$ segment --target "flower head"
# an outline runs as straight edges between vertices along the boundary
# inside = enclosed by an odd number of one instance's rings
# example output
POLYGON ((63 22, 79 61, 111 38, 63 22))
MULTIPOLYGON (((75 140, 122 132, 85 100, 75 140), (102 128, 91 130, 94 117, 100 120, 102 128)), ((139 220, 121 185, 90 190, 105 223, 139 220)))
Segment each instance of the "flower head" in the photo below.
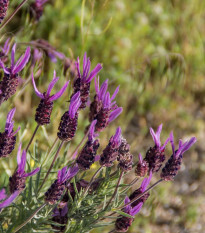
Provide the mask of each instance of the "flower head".
POLYGON ((193 137, 189 140, 187 140, 184 144, 181 139, 180 141, 179 139, 179 145, 177 150, 175 150, 174 141, 173 132, 171 132, 170 137, 170 141, 172 146, 172 150, 173 154, 172 155, 167 162, 162 170, 161 175, 160 173, 161 178, 167 181, 175 179, 174 178, 180 169, 182 161, 183 155, 187 150, 189 150, 192 145, 196 142, 196 138, 194 137, 193 137))
POLYGON ((20 127, 14 132, 13 133, 14 123, 13 119, 15 112, 16 108, 14 108, 8 113, 6 122, 5 127, 5 132, 1 133, 0 134, 0 157, 7 157, 12 152, 15 147, 16 141, 16 136, 15 136, 20 129, 20 127))
POLYGON ((7 198, 6 192, 5 189, 1 189, 3 190, 0 190, 0 201, 4 200, 4 201, 0 203, 0 211, 3 207, 4 208, 10 205, 19 194, 19 192, 17 191, 12 194, 7 198))
POLYGON ((144 177, 147 173, 149 169, 149 165, 147 161, 143 159, 141 154, 140 153, 138 157, 139 159, 139 160, 136 167, 135 172, 136 175, 142 177, 144 177))
POLYGON ((15 172, 9 180, 10 182, 9 184, 10 188, 10 192, 13 193, 16 191, 17 191, 21 192, 25 187, 25 185, 26 177, 35 175, 40 169, 39 167, 28 173, 25 172, 26 158, 26 152, 24 149, 21 157, 21 144, 20 144, 18 149, 17 156, 17 168, 15 172))
POLYGON ((91 103, 90 110, 90 121, 97 119, 96 131, 102 131, 107 125, 118 117, 121 113, 123 109, 122 108, 117 106, 116 101, 114 101, 114 100, 116 96, 119 91, 119 87, 118 86, 111 97, 110 98, 110 94, 107 90, 108 86, 108 80, 105 81, 99 89, 99 77, 95 79, 95 83, 96 95, 93 102, 91 103))
POLYGON ((0 0, 0 25, 1 23, 5 17, 8 9, 9 1, 10 0, 0 0))

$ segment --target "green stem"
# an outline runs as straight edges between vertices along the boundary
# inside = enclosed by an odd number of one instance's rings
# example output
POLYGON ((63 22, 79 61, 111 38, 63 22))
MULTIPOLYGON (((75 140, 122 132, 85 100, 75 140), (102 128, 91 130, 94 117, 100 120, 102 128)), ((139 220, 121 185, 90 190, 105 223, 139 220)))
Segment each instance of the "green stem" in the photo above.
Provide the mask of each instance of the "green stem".
POLYGON ((15 229, 13 233, 16 233, 17 232, 23 227, 31 220, 32 220, 35 215, 48 204, 45 203, 43 204, 36 210, 35 211, 28 219, 15 229))
POLYGON ((15 15, 21 8, 28 0, 23 0, 19 5, 14 11, 6 20, 1 26, 0 29, 3 29, 11 20, 15 15))
POLYGON ((27 152, 35 136, 40 125, 38 124, 35 129, 31 138, 26 148, 26 152, 27 152))
POLYGON ((39 192, 43 186, 48 177, 48 176, 50 173, 50 172, 52 169, 57 158, 62 147, 64 143, 64 141, 62 141, 58 149, 52 162, 49 169, 48 170, 46 175, 38 191, 39 194, 39 192))

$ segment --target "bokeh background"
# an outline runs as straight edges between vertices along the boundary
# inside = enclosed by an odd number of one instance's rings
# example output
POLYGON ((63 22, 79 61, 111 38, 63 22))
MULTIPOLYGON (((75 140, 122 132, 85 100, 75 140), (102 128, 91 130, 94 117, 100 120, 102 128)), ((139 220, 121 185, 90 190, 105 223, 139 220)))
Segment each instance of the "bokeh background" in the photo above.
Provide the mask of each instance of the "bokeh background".
MULTIPOLYGON (((101 82, 109 78, 109 89, 112 93, 118 84, 121 87, 117 100, 119 106, 123 106, 123 114, 106 130, 101 138, 101 146, 105 145, 117 126, 121 126, 124 134, 131 146, 135 161, 140 151, 144 156, 146 151, 153 144, 149 131, 149 127, 157 128, 159 124, 163 123, 162 141, 165 139, 173 129, 176 142, 180 137, 184 140, 195 135, 198 141, 192 149, 185 154, 181 171, 173 182, 163 183, 154 190, 140 213, 136 217, 132 227, 128 232, 165 233, 205 233, 205 178, 205 146, 204 142, 205 132, 205 1, 197 0, 158 0, 154 1, 150 0, 69 0, 55 1, 49 1, 39 22, 34 22, 30 14, 30 0, 14 18, 0 35, 2 42, 9 36, 18 43, 18 51, 23 52, 26 48, 24 43, 41 38, 46 40, 60 52, 64 53, 68 58, 75 59, 80 55, 81 59, 86 50, 92 61, 92 66, 100 62, 104 68, 100 73, 101 82)), ((7 112, 14 104, 17 109, 15 117, 16 124, 21 125, 18 141, 22 141, 26 146, 35 127, 34 116, 39 99, 35 96, 31 83, 24 81, 19 90, 12 100, 2 105, 0 113, 0 127, 3 132, 7 112)), ((56 138, 56 132, 60 118, 68 106, 64 104, 68 99, 65 94, 55 105, 52 117, 52 124, 48 127, 40 129, 36 141, 42 151, 46 151, 56 138)), ((68 79, 74 80, 69 71, 64 76, 63 71, 64 64, 61 59, 54 64, 45 56, 45 61, 41 69, 42 73, 39 80, 38 85, 43 92, 52 78, 53 68, 61 78, 57 89, 68 79)), ((1 160, 0 169, 1 180, 6 180, 16 167, 16 155, 14 151, 11 159, 1 160)), ((69 149, 73 150, 83 136, 83 131, 88 122, 85 118, 89 111, 85 111, 80 117, 78 134, 69 149)), ((22 75, 25 80, 30 80, 30 68, 28 67, 22 75)), ((93 233, 109 232, 110 227, 92 231, 93 233)), ((21 1, 12 0, 9 12, 21 1)), ((171 152, 171 148, 167 149, 167 158, 171 152)), ((94 84, 90 95, 94 96, 94 84)), ((129 175, 127 182, 135 178, 129 175)), ((159 178, 155 177, 153 182, 159 178)))

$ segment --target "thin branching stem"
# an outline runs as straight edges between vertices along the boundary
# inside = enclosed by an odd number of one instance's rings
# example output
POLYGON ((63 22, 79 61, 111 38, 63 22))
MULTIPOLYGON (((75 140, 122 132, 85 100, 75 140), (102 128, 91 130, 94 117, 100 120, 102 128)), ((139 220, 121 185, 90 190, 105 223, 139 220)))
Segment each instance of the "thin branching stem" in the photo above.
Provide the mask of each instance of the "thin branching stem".
POLYGON ((48 177, 48 176, 50 173, 50 172, 52 169, 57 158, 64 143, 64 141, 62 141, 58 149, 52 162, 50 166, 44 179, 38 191, 39 194, 39 192, 43 186, 48 177))
POLYGON ((37 209, 35 211, 29 218, 14 230, 13 233, 16 233, 17 232, 23 227, 31 220, 32 220, 35 215, 48 204, 46 203, 43 204, 37 209))
POLYGON ((125 171, 121 171, 120 176, 117 183, 115 190, 112 196, 108 202, 105 208, 104 207, 105 211, 109 206, 112 201, 115 197, 117 193, 118 189, 119 186, 123 176, 124 172, 125 171))
POLYGON ((39 129, 40 125, 38 124, 35 129, 31 138, 26 148, 26 152, 27 152, 36 134, 38 129, 39 129))
POLYGON ((140 179, 137 177, 134 179, 133 179, 131 183, 127 185, 129 186, 127 187, 123 190, 122 191, 121 193, 127 192, 129 189, 130 188, 140 179))
POLYGON ((23 0, 14 11, 4 22, 1 26, 0 29, 0 30, 4 28, 11 20, 21 8, 28 0, 23 0))
POLYGON ((102 165, 95 173, 91 179, 89 183, 84 192, 83 196, 85 197, 94 180, 95 178, 98 174, 103 168, 102 165))

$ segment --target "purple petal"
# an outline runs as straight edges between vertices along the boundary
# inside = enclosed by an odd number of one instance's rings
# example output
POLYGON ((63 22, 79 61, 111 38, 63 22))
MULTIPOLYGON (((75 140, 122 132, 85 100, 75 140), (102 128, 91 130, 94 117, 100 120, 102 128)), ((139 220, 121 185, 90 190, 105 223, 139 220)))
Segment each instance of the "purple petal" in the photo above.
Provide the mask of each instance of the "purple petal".
POLYGON ((102 65, 101 64, 97 64, 97 65, 91 72, 89 76, 86 81, 86 83, 87 83, 91 82, 93 78, 97 75, 102 68, 102 65))
POLYGON ((33 87, 34 85, 34 90, 37 96, 41 98, 42 99, 44 99, 44 95, 37 89, 34 78, 33 73, 31 75, 32 79, 33 87))
POLYGON ((65 207, 61 210, 61 215, 63 218, 66 214, 67 216, 68 210, 68 205, 66 203, 65 207))
POLYGON ((10 39, 11 38, 8 38, 5 43, 4 46, 3 51, 4 49, 4 54, 7 55, 9 51, 10 47, 9 43, 10 39))
POLYGON ((48 54, 49 57, 53 63, 56 63, 57 61, 55 54, 53 52, 49 51, 48 54))
POLYGON ((13 73, 15 74, 16 73, 20 72, 25 66, 28 62, 30 57, 30 48, 29 46, 26 50, 26 51, 23 58, 19 64, 18 65, 18 60, 15 66, 13 67, 12 72, 13 73))
POLYGON ((20 167, 21 161, 21 151, 22 143, 20 143, 18 148, 17 155, 17 161, 18 167, 20 167))
POLYGON ((3 188, 4 189, 0 190, 0 200, 2 200, 6 198, 7 197, 5 189, 3 188))
POLYGON ((123 109, 124 108, 120 107, 111 112, 109 119, 109 123, 116 119, 121 113, 122 113, 123 109))
POLYGON ((22 176, 25 177, 32 176, 39 172, 40 168, 39 167, 33 170, 33 171, 29 173, 26 173, 22 176))
POLYGON ((95 125, 96 127, 97 120, 94 120, 91 124, 89 130, 88 139, 91 141, 95 140, 94 139, 95 125))
POLYGON ((50 96, 49 100, 52 101, 56 100, 62 96, 68 86, 70 81, 67 81, 61 89, 60 91, 55 94, 51 97, 50 96))
POLYGON ((175 152, 174 139, 173 132, 171 132, 170 135, 170 141, 172 148, 173 155, 175 158, 175 152))
POLYGON ((103 81, 103 85, 102 83, 98 96, 100 101, 101 99, 103 101, 106 95, 106 93, 108 86, 108 79, 104 82, 103 81))
MULTIPOLYGON (((132 210, 131 205, 127 205, 129 206, 124 207, 123 211, 128 214, 132 213, 131 212, 131 208, 132 210)), ((125 205, 129 203, 130 201, 129 197, 127 196, 126 195, 124 202, 125 205)))
POLYGON ((120 86, 118 86, 114 92, 111 98, 111 101, 113 101, 118 93, 119 91, 120 86))
POLYGON ((19 126, 16 131, 11 134, 11 136, 12 136, 16 135, 21 128, 20 126, 19 126))
POLYGON ((100 159, 100 155, 96 155, 95 158, 95 162, 99 161, 100 159))
POLYGON ((79 79, 80 77, 81 79, 80 66, 79 56, 77 59, 77 63, 76 61, 75 63, 77 69, 79 79))
POLYGON ((70 103, 69 110, 69 114, 72 119, 75 117, 76 111, 77 113, 79 106, 80 108, 81 102, 80 95, 80 91, 77 92, 77 93, 72 96, 70 103))
POLYGON ((16 47, 16 43, 15 43, 12 48, 11 55, 11 69, 13 69, 15 60, 15 55, 16 47))
POLYGON ((150 129, 150 133, 156 146, 159 147, 160 147, 161 144, 160 139, 157 134, 156 132, 156 135, 154 131, 151 127, 150 129))
POLYGON ((52 90, 54 86, 57 82, 59 79, 59 77, 56 78, 56 72, 54 69, 53 79, 50 83, 47 90, 46 94, 47 98, 50 96, 51 90, 52 90))
POLYGON ((139 153, 138 158, 139 158, 139 162, 142 163, 143 159, 141 153, 139 153))
POLYGON ((157 130, 156 134, 159 139, 160 137, 160 136, 162 129, 163 124, 160 124, 160 125, 157 130))
POLYGON ((68 168, 68 170, 64 177, 63 178, 62 182, 64 182, 69 179, 70 179, 76 175, 78 173, 79 169, 77 164, 73 167, 68 168))
POLYGON ((15 192, 8 197, 10 198, 8 198, 4 201, 1 203, 0 204, 0 209, 4 208, 10 205, 19 194, 19 191, 17 191, 15 192))
POLYGON ((96 94, 99 94, 99 76, 95 78, 95 86, 96 94))
POLYGON ((18 167, 18 172, 22 175, 24 173, 26 162, 26 152, 24 149, 23 151, 20 164, 18 167))
POLYGON ((193 137, 188 141, 186 141, 182 146, 181 144, 181 149, 179 146, 179 149, 176 154, 176 156, 180 156, 178 155, 182 154, 188 150, 189 150, 192 145, 196 142, 196 138, 194 137, 193 137), (181 152, 178 152, 179 151, 181 152))
POLYGON ((148 178, 144 178, 144 179, 141 184, 141 187, 140 188, 142 192, 144 192, 149 184, 152 177, 152 172, 150 172, 150 174, 148 178))
POLYGON ((6 68, 4 64, 1 60, 0 58, 0 66, 4 71, 6 74, 10 74, 10 73, 9 69, 6 68))
POLYGON ((168 137, 165 142, 164 144, 160 149, 161 151, 165 149, 166 146, 170 140, 170 137, 168 137))
POLYGON ((12 120, 14 116, 16 109, 17 108, 14 108, 10 110, 7 116, 6 125, 5 126, 5 130, 8 130, 10 135, 11 131, 12 133, 13 128, 13 124, 12 120))
POLYGON ((143 205, 143 202, 141 202, 131 210, 131 215, 133 216, 137 214, 137 212, 138 214, 141 209, 143 205))

